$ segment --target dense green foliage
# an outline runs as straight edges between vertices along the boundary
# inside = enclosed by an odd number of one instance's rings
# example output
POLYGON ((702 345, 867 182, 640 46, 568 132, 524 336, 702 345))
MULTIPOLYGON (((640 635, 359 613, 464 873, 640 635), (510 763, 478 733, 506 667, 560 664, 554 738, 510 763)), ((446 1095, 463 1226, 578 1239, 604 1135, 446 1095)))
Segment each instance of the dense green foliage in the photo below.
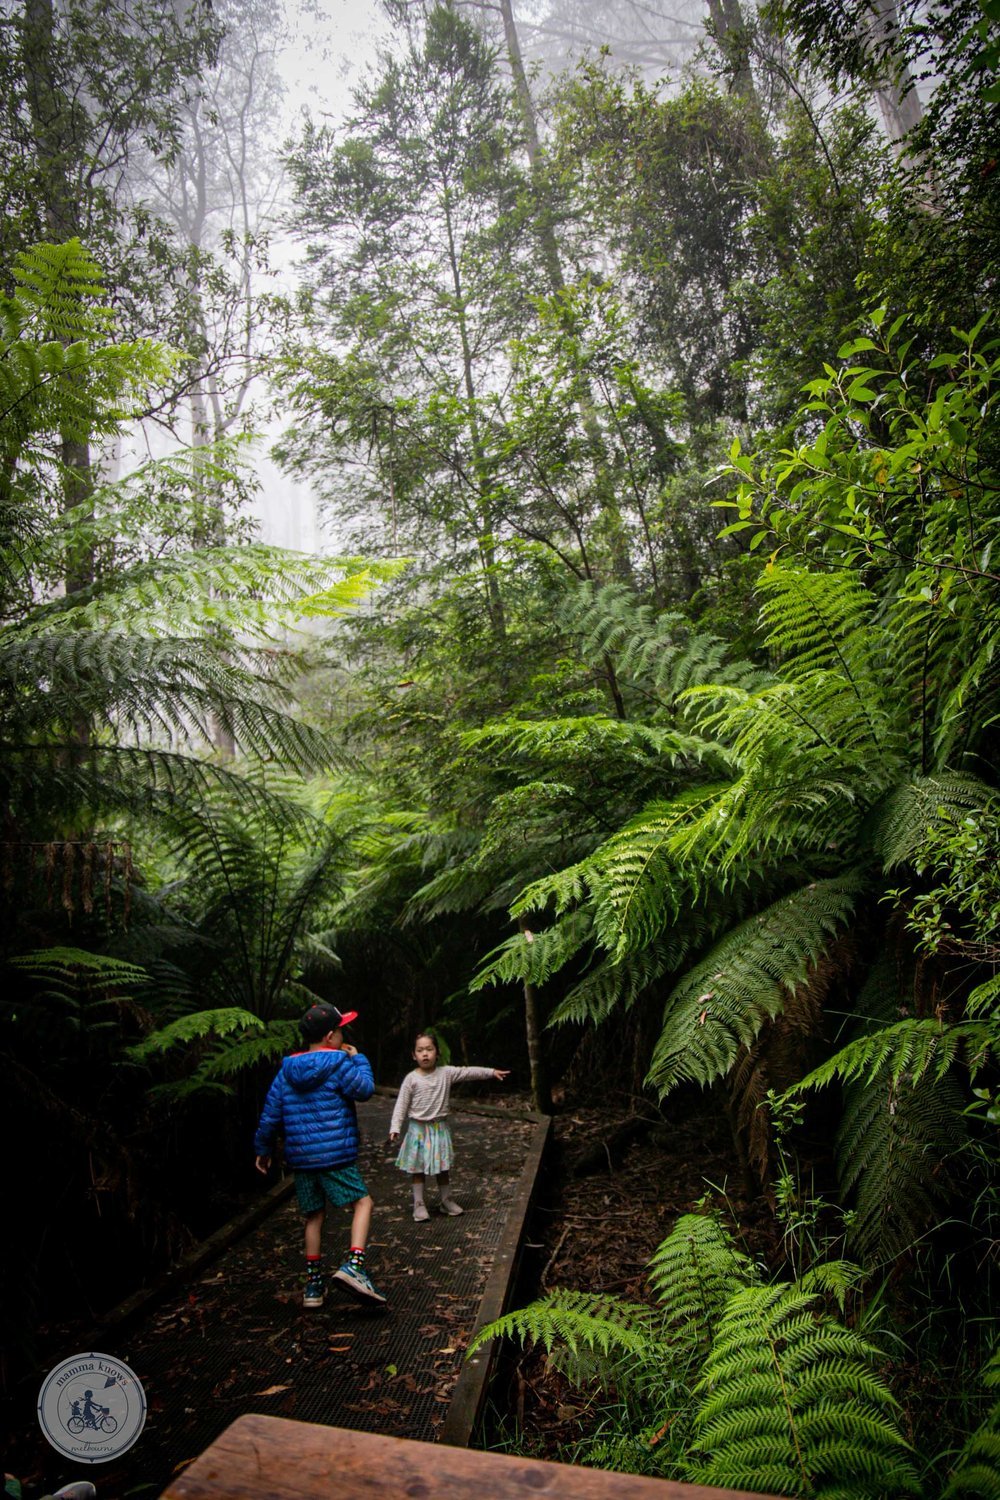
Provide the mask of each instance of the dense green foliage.
MULTIPOLYGON (((0 688, 5 991, 0 1033, 12 1100, 65 1168, 66 1192, 143 1251, 203 1227, 208 1168, 181 1174, 188 1144, 212 1129, 218 1169, 234 1176, 263 1081, 313 996, 345 997, 365 1015, 377 1065, 391 1081, 414 1027, 435 1021, 455 1050, 490 1039, 543 1106, 556 1082, 575 1099, 711 1089, 784 1254, 758 1265, 716 1211, 682 1217, 651 1262, 648 1303, 568 1290, 510 1315, 491 1331, 535 1340, 609 1412, 584 1460, 702 1482, 829 1498, 1000 1494, 994 1357, 1000 1096, 1000 808, 999 335, 997 327, 997 6, 781 2, 757 10, 717 5, 697 69, 662 92, 592 59, 534 99, 508 28, 501 53, 484 17, 448 6, 408 6, 398 45, 377 61, 345 125, 306 123, 288 152, 292 230, 306 246, 302 291, 284 302, 271 372, 288 420, 278 454, 315 492, 357 564, 281 553, 256 542, 245 518, 254 450, 232 437, 108 478, 110 444, 193 382, 203 413, 213 361, 206 311, 226 280, 201 282, 202 241, 182 250, 118 166, 141 158, 150 182, 179 163, 238 4, 164 21, 137 5, 115 38, 88 35, 84 0, 58 14, 36 5, 4 30, 6 258, 0 313, 0 688), (918 1365, 957 1394, 943 1422, 911 1374, 918 1365), (125 101, 121 77, 140 53, 150 65, 125 101)), ((38 1283, 26 1268, 22 1339, 38 1283)))

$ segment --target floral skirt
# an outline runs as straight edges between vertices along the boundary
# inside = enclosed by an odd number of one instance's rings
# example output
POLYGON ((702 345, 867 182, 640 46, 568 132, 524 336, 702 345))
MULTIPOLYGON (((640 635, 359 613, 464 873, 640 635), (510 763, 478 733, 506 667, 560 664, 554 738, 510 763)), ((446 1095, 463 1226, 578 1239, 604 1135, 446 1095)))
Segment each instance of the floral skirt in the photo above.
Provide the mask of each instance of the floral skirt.
POLYGON ((452 1137, 447 1122, 443 1119, 426 1122, 411 1119, 403 1139, 395 1164, 400 1170, 412 1174, 436 1175, 450 1170, 453 1159, 452 1137))

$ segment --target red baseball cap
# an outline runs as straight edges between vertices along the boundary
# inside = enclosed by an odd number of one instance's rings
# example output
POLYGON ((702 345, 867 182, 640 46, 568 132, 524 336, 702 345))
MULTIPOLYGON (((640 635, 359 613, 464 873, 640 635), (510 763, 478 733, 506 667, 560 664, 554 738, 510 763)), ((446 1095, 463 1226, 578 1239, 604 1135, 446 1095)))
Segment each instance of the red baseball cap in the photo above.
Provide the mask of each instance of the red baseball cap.
POLYGON ((331 1031, 348 1026, 359 1017, 356 1011, 341 1012, 338 1008, 327 1002, 320 1002, 308 1008, 300 1023, 300 1028, 305 1039, 311 1042, 318 1042, 331 1031))

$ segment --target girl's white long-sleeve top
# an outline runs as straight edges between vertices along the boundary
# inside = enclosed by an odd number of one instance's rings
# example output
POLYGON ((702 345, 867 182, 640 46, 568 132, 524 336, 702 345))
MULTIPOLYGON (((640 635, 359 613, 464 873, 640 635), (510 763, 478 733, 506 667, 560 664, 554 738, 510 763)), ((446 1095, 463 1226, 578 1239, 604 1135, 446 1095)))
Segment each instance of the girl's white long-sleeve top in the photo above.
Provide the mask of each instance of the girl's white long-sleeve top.
POLYGON ((448 1113, 451 1087, 454 1082, 491 1079, 494 1072, 492 1068, 439 1065, 429 1073, 415 1068, 404 1078, 394 1107, 389 1134, 399 1134, 408 1118, 428 1122, 446 1117, 448 1113))

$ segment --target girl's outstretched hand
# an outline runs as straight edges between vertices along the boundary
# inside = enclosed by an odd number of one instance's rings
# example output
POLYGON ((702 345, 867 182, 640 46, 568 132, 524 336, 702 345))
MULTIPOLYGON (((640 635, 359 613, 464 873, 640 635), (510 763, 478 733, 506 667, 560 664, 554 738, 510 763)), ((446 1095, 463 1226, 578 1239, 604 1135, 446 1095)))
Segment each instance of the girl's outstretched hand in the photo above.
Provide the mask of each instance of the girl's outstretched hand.
POLYGON ((493 1077, 498 1081, 503 1081, 508 1075, 509 1077, 510 1070, 493 1069, 493 1077))
POLYGON ((399 1132, 390 1132, 388 1136, 388 1140, 389 1144, 395 1143, 399 1138, 399 1132))

